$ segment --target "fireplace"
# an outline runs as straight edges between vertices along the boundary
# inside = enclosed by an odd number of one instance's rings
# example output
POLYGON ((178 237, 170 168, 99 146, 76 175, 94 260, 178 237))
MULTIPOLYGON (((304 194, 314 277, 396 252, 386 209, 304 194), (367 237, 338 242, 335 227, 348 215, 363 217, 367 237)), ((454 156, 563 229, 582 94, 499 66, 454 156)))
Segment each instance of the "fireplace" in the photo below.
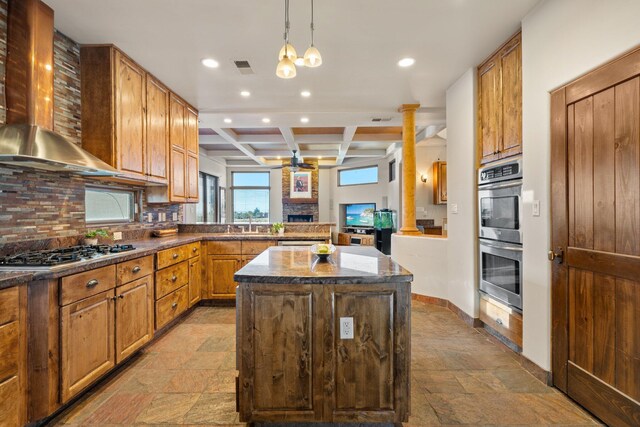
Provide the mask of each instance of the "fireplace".
POLYGON ((313 215, 295 214, 289 214, 288 217, 288 222, 313 222, 313 215))

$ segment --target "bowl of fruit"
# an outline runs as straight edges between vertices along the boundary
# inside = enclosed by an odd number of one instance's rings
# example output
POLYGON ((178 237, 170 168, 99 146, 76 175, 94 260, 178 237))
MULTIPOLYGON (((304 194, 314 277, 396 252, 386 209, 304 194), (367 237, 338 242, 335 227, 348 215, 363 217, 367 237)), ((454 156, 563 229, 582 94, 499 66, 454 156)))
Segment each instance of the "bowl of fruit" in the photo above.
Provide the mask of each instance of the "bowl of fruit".
POLYGON ((335 252, 336 248, 333 244, 321 244, 316 244, 310 247, 310 251, 315 255, 321 260, 326 260, 331 254, 335 252))

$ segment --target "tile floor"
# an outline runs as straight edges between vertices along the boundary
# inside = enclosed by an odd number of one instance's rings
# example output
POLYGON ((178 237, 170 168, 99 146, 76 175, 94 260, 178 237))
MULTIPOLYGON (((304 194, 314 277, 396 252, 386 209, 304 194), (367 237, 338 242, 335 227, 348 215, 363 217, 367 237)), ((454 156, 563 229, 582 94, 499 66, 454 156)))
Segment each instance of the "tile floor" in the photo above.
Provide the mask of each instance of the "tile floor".
MULTIPOLYGON (((545 386, 521 367, 512 353, 483 334, 466 325, 447 309, 419 302, 412 302, 412 415, 406 426, 458 425, 595 425, 596 421, 557 390, 545 386)), ((53 421, 51 425, 240 425, 235 409, 235 308, 199 307, 187 316, 185 320, 135 358, 122 369, 53 421)))

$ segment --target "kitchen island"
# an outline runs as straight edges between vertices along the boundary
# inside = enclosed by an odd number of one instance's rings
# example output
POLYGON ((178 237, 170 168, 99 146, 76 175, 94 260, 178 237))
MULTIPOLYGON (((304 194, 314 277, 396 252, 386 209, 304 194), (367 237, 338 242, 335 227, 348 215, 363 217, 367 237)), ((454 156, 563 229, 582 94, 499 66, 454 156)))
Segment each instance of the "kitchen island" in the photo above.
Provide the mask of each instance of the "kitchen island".
POLYGON ((238 396, 240 422, 373 422, 398 423, 407 421, 409 414, 410 388, 410 290, 411 274, 374 247, 340 247, 325 261, 321 261, 305 247, 272 247, 262 253, 235 274, 234 278, 237 283, 237 340, 238 396))

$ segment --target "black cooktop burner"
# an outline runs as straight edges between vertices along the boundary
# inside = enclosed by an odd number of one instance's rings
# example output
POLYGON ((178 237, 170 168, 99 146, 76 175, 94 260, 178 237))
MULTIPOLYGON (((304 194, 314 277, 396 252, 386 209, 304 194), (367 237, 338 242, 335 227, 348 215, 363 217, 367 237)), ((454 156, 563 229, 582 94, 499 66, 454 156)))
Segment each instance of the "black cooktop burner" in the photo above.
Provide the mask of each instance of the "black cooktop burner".
POLYGON ((41 266, 52 266, 74 262, 95 258, 112 253, 118 253, 128 251, 135 249, 132 244, 122 244, 118 245, 83 245, 49 250, 26 252, 10 256, 0 257, 0 266, 13 266, 18 267, 41 266))

